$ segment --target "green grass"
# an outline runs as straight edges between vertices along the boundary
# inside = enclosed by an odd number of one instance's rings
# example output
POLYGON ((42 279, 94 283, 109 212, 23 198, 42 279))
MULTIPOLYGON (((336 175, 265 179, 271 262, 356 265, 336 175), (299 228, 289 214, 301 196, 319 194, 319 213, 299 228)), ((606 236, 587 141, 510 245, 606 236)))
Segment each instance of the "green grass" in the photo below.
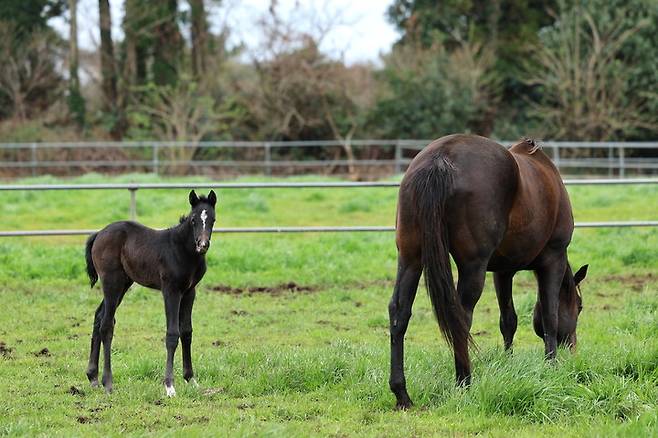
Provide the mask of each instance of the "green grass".
MULTIPOLYGON (((533 276, 523 272, 515 277, 515 300, 520 322, 513 355, 504 354, 498 327, 498 311, 490 277, 475 313, 473 332, 480 351, 474 358, 473 384, 468 391, 454 387, 454 362, 439 334, 425 293, 419 292, 407 336, 406 366, 409 391, 417 406, 407 412, 393 412, 394 399, 387 385, 389 353, 387 305, 395 273, 395 247, 392 233, 356 233, 284 235, 215 235, 208 258, 209 270, 199 290, 195 307, 193 356, 200 389, 188 387, 182 381, 179 356, 176 362, 177 398, 167 399, 160 383, 164 369, 164 313, 160 293, 134 286, 118 311, 113 351, 114 393, 109 396, 88 386, 85 375, 92 317, 101 297, 98 287, 90 291, 84 272, 83 237, 0 239, 0 340, 10 352, 0 355, 0 434, 77 436, 100 435, 368 436, 488 435, 493 436, 658 436, 658 228, 576 230, 570 250, 572 265, 591 264, 583 290, 585 308, 579 324, 579 347, 576 356, 561 350, 556 365, 544 363, 542 342, 532 332, 531 315, 536 293, 533 276), (224 294, 216 286, 239 288, 280 285, 290 282, 313 289, 302 292, 224 294), (50 355, 38 355, 46 347, 50 355)), ((396 189, 357 189, 221 190, 218 226, 355 225, 393 225, 396 189)), ((127 191, 74 191, 70 192, 0 192, 0 229, 96 228, 128 216, 127 191)), ((570 187, 576 221, 657 219, 658 189, 654 186, 616 187, 570 187)), ((154 227, 172 226, 186 210, 186 190, 138 192, 139 220, 154 227)), ((73 182, 163 181, 153 176, 133 175, 114 178, 88 175, 73 182)), ((19 181, 49 183, 63 180, 40 178, 19 181)))

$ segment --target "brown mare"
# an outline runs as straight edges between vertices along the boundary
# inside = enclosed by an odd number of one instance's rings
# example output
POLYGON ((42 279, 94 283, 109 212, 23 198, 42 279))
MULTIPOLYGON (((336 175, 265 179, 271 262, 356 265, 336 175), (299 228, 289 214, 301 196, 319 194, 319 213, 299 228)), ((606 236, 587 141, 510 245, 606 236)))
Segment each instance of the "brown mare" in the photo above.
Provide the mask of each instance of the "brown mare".
POLYGON ((583 305, 576 286, 586 275, 587 266, 582 267, 574 276, 567 260, 567 247, 571 240, 574 224, 569 198, 558 171, 549 159, 532 140, 521 141, 509 150, 489 139, 472 135, 451 135, 436 140, 419 153, 411 163, 400 186, 397 216, 398 271, 395 288, 389 307, 391 343, 391 372, 389 384, 397 399, 397 408, 407 409, 412 403, 407 392, 403 364, 404 337, 420 277, 423 270, 429 296, 441 330, 454 352, 457 383, 466 385, 470 384, 471 371, 468 348, 473 310, 482 293, 486 271, 492 271, 500 310, 500 327, 506 349, 510 348, 518 324, 512 297, 512 278, 518 270, 533 270, 537 279, 539 299, 534 312, 534 329, 544 341, 546 358, 554 359, 558 342, 575 348, 577 319, 583 305), (450 254, 457 267, 458 281, 455 289, 451 271, 450 254))

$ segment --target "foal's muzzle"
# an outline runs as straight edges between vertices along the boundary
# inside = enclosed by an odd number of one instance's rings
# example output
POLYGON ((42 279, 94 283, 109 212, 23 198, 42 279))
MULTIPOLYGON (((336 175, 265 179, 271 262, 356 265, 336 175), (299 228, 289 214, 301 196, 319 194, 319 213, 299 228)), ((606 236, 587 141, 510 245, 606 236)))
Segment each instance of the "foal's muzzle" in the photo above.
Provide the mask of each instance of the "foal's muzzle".
POLYGON ((210 240, 197 240, 196 245, 196 249, 197 253, 201 254, 205 254, 208 250, 210 245, 210 240))

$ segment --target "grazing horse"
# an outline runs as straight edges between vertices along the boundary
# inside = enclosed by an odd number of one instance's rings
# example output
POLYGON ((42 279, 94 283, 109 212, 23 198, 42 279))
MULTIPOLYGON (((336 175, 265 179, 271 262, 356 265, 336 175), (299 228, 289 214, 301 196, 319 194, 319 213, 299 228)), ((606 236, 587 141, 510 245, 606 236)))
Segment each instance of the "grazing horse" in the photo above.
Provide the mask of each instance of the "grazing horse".
POLYGON ((569 198, 557 169, 532 139, 524 140, 508 149, 488 139, 472 135, 450 135, 434 141, 418 154, 410 164, 400 186, 396 223, 396 242, 398 250, 397 280, 389 306, 391 347, 390 387, 397 400, 397 408, 406 410, 412 403, 406 389, 403 361, 404 338, 422 271, 429 296, 442 333, 453 350, 458 384, 470 384, 471 371, 468 348, 473 310, 482 293, 486 271, 492 271, 500 310, 500 327, 507 350, 511 347, 517 323, 512 297, 512 277, 519 270, 533 270, 537 279, 539 300, 535 308, 534 325, 536 332, 544 341, 546 358, 555 358, 558 343, 576 344, 576 323, 583 304, 576 286, 586 275, 587 265, 573 275, 567 259, 567 247, 571 240, 574 224, 569 198), (458 270, 458 281, 455 289, 451 271, 450 254, 458 270))
POLYGON ((183 376, 185 380, 194 384, 191 356, 192 326, 192 309, 195 296, 195 287, 203 277, 206 270, 205 254, 209 248, 215 216, 216 195, 212 190, 207 197, 199 197, 192 190, 188 196, 192 212, 180 219, 179 225, 165 230, 155 230, 134 222, 125 221, 115 222, 89 237, 86 246, 86 257, 87 271, 92 288, 100 277, 104 297, 95 314, 87 375, 92 386, 98 386, 98 364, 101 340, 104 347, 104 365, 102 383, 108 393, 112 391, 111 348, 115 322, 115 312, 129 287, 135 282, 143 286, 161 290, 164 298, 166 318, 166 345, 167 355, 164 382, 166 393, 170 397, 176 395, 173 383, 173 360, 180 336, 182 346, 183 376))

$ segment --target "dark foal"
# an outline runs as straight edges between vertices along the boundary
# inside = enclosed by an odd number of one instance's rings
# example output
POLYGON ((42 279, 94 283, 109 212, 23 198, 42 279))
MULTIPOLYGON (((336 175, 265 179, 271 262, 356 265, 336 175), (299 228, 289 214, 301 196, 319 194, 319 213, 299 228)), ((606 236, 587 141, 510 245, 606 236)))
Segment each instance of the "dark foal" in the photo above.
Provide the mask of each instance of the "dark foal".
POLYGON ((123 221, 113 223, 88 238, 86 246, 86 257, 87 269, 92 288, 100 277, 104 297, 95 314, 87 375, 93 387, 98 386, 98 364, 101 341, 104 347, 104 365, 102 383, 108 393, 112 391, 111 348, 115 322, 115 312, 129 287, 135 282, 143 286, 161 290, 164 298, 167 328, 166 333, 166 345, 167 355, 164 382, 167 396, 175 396, 173 381, 173 365, 174 355, 180 338, 182 346, 183 374, 185 380, 194 384, 191 356, 192 328, 192 310, 195 297, 195 287, 203 277, 206 270, 205 254, 209 248, 215 216, 216 195, 212 190, 207 197, 198 197, 192 190, 188 196, 192 211, 180 220, 179 225, 165 230, 155 230, 134 222, 123 221))
POLYGON ((577 319, 583 305, 576 286, 585 277, 587 266, 583 267, 574 276, 567 260, 567 247, 571 240, 574 224, 569 198, 558 171, 549 159, 532 140, 521 141, 509 150, 486 138, 470 135, 451 135, 435 141, 418 154, 409 166, 400 187, 396 224, 396 241, 398 249, 398 267, 396 284, 390 304, 391 364, 390 387, 397 399, 397 407, 404 409, 412 404, 406 389, 403 361, 404 339, 421 273, 424 272, 426 286, 441 330, 454 352, 457 383, 466 385, 470 384, 471 372, 468 348, 473 310, 482 293, 486 271, 493 271, 500 312, 500 326, 506 349, 510 349, 517 326, 517 319, 512 298, 512 277, 519 270, 534 270, 538 283, 538 301, 535 311, 534 328, 544 341, 546 358, 555 358, 558 343, 566 343, 575 348, 577 319), (455 289, 451 271, 450 254, 457 267, 458 281, 455 289))

